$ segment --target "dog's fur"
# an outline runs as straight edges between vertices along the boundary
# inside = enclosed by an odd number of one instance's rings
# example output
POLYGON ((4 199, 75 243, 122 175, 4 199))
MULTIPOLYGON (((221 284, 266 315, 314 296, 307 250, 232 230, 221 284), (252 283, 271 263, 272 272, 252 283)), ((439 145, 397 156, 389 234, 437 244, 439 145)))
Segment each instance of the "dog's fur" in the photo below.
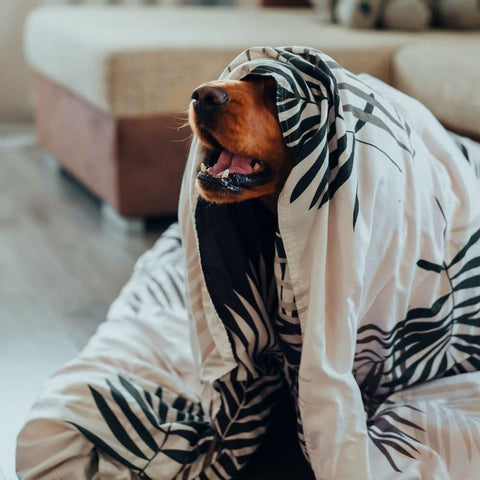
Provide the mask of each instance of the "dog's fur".
POLYGON ((197 185, 200 195, 208 201, 216 203, 231 203, 259 197, 268 205, 273 208, 292 166, 292 157, 284 142, 278 119, 276 107, 276 83, 272 77, 252 77, 242 80, 213 81, 199 86, 193 93, 189 109, 189 122, 196 135, 207 150, 206 160, 197 178, 197 185))

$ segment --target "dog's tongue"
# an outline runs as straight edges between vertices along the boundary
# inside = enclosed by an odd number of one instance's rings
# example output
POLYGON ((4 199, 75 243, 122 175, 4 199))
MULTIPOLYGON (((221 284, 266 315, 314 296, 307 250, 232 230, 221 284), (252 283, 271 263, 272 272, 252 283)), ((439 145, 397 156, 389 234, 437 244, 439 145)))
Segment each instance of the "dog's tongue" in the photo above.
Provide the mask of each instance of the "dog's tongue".
POLYGON ((249 174, 253 173, 252 162, 253 159, 249 157, 245 157, 238 155, 234 154, 228 150, 224 149, 220 154, 219 158, 216 164, 208 169, 207 172, 208 174, 216 176, 220 176, 228 169, 229 173, 249 174))

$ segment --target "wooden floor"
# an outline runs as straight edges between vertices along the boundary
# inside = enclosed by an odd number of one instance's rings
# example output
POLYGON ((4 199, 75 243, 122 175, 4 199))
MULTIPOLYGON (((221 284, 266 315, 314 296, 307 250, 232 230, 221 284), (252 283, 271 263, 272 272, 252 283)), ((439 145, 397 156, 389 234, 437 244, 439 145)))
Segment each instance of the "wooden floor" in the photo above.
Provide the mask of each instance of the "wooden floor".
POLYGON ((41 151, 35 147, 31 129, 0 129, 0 393, 0 479, 14 480, 14 448, 16 435, 28 410, 41 386, 56 369, 77 354, 105 317, 108 307, 130 275, 133 264, 140 254, 150 247, 161 232, 173 219, 157 222, 147 234, 128 235, 102 220, 99 203, 43 156, 41 151))

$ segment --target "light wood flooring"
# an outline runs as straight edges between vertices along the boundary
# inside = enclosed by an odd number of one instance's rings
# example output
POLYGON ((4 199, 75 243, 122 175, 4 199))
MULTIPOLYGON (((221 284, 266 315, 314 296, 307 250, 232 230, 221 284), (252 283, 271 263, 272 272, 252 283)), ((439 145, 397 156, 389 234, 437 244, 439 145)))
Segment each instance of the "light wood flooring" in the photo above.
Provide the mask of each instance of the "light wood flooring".
POLYGON ((29 408, 43 383, 56 369, 76 355, 105 317, 108 307, 130 275, 134 263, 138 256, 152 245, 161 232, 172 220, 159 221, 145 234, 128 235, 102 220, 99 202, 45 158, 35 145, 31 128, 0 128, 0 480, 14 480, 14 454, 15 438, 29 408))

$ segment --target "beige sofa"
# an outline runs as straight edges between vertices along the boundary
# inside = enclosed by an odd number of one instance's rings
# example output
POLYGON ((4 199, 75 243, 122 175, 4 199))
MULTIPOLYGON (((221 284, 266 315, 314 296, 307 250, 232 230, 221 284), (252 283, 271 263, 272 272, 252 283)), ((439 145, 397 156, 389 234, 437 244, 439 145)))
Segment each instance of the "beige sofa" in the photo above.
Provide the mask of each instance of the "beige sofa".
POLYGON ((480 32, 461 32, 434 30, 419 33, 351 30, 324 22, 316 12, 310 9, 187 7, 52 6, 35 9, 26 20, 24 46, 26 58, 34 74, 37 130, 41 145, 93 192, 122 215, 128 217, 144 217, 174 214, 190 135, 184 125, 190 93, 196 85, 217 77, 225 66, 243 49, 256 45, 307 45, 323 50, 351 71, 370 73, 424 102, 448 128, 480 140, 480 32))

